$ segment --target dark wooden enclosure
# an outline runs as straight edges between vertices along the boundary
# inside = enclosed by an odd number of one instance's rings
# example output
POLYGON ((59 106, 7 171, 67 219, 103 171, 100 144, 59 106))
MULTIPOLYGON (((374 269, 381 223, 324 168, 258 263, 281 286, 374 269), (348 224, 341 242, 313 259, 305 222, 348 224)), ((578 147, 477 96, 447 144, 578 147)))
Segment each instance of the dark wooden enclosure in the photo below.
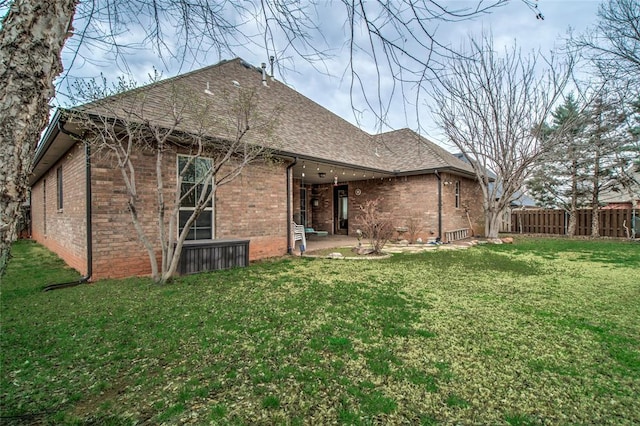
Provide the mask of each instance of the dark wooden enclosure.
POLYGON ((197 240, 185 242, 182 250, 178 272, 182 275, 208 271, 225 269, 248 266, 249 262, 249 240, 197 240))

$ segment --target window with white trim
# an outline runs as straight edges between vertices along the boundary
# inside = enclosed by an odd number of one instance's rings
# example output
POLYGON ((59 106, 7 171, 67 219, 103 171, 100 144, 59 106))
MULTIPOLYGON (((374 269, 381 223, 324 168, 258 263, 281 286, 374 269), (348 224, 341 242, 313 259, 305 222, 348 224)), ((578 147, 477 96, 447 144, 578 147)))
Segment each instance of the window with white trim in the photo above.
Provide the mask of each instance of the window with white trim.
MULTIPOLYGON (((180 187, 182 201, 180 207, 178 221, 178 232, 181 233, 188 220, 195 210, 197 202, 205 188, 205 184, 204 180, 208 174, 212 166, 212 160, 208 158, 183 156, 178 155, 178 175, 185 167, 187 167, 182 176, 181 189, 180 187), (190 159, 192 164, 187 165, 190 159)), ((186 240, 214 239, 214 214, 213 197, 211 197, 198 217, 191 227, 187 235, 186 240)), ((212 181, 206 187, 206 191, 212 192, 212 181)))

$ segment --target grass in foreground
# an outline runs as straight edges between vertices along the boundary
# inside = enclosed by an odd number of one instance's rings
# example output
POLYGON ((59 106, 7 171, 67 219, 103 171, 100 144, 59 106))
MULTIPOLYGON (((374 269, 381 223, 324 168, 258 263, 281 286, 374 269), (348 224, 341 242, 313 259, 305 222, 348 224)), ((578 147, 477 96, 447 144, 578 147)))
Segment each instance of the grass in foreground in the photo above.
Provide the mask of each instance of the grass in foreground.
POLYGON ((487 246, 464 250, 401 255, 371 262, 334 262, 329 260, 296 258, 255 264, 248 268, 180 278, 170 285, 159 287, 144 279, 109 281, 45 293, 38 290, 46 284, 71 278, 73 273, 37 244, 19 242, 2 285, 2 369, 0 401, 1 424, 103 424, 276 424, 467 423, 523 425, 543 423, 570 424, 640 424, 640 395, 640 245, 619 242, 522 239, 511 246, 487 246))

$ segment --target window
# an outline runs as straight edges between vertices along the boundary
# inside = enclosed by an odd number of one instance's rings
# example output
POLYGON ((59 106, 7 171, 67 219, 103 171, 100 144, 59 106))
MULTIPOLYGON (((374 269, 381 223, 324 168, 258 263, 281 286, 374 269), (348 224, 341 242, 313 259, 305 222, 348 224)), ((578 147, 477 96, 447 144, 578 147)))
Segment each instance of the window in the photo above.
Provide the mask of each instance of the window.
POLYGON ((56 172, 57 176, 57 209, 62 211, 63 207, 63 179, 62 166, 58 167, 56 172))
POLYGON ((455 208, 460 208, 460 181, 455 181, 455 208))
MULTIPOLYGON (((212 160, 207 158, 182 156, 178 156, 178 174, 182 171, 190 160, 192 160, 183 174, 181 188, 180 188, 182 200, 180 207, 178 222, 178 232, 181 233, 188 220, 194 211, 198 200, 204 190, 205 185, 204 180, 212 166, 212 160)), ((186 238, 188 240, 214 239, 214 218, 213 197, 207 203, 197 219, 191 226, 186 238)), ((211 182, 206 189, 210 195, 212 188, 211 182)))

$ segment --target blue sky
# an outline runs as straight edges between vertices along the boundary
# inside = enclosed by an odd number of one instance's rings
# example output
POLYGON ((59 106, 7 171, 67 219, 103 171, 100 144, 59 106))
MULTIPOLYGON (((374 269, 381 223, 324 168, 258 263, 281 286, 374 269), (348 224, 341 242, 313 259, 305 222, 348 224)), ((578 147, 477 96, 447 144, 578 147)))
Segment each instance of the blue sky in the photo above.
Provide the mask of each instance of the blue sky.
MULTIPOLYGON (((471 21, 439 24, 436 35, 438 41, 455 49, 459 48, 464 40, 471 36, 477 37, 484 31, 491 30, 496 47, 517 45, 525 51, 540 49, 544 54, 560 44, 570 27, 577 33, 583 32, 596 23, 599 0, 537 0, 545 20, 535 19, 535 13, 519 0, 512 0, 507 4, 471 21)), ((351 81, 347 68, 349 57, 348 47, 344 45, 345 33, 340 2, 327 2, 325 7, 320 7, 317 11, 323 37, 332 48, 331 52, 332 58, 315 68, 302 59, 282 60, 283 69, 276 71, 275 77, 338 115, 372 133, 379 129, 375 118, 358 92, 354 93, 353 103, 362 112, 354 113, 349 92, 351 81)), ((150 49, 139 49, 125 58, 132 77, 143 84, 154 67, 167 77, 238 56, 257 66, 268 61, 267 52, 255 45, 219 55, 214 51, 198 56, 196 60, 183 63, 159 60, 156 54, 150 49)), ((102 72, 113 80, 122 72, 110 57, 99 51, 84 50, 83 56, 91 61, 76 57, 74 62, 73 38, 62 58, 67 68, 73 62, 69 75, 75 77, 89 77, 98 75, 102 72)), ((382 130, 407 127, 415 129, 419 126, 415 114, 415 105, 403 103, 401 97, 396 97, 393 101, 387 125, 382 130)), ((406 97, 413 103, 417 102, 421 125, 428 136, 443 144, 438 129, 432 123, 429 111, 428 100, 423 92, 417 98, 411 86, 404 89, 406 97)), ((368 57, 364 55, 355 59, 361 67, 364 81, 371 80, 371 90, 375 89, 375 73, 368 57)), ((123 42, 142 39, 141 33, 125 28, 119 36, 123 42)), ((444 5, 463 8, 471 2, 466 0, 445 0, 444 5)), ((382 75, 383 90, 389 90, 391 79, 388 75, 382 75)))

